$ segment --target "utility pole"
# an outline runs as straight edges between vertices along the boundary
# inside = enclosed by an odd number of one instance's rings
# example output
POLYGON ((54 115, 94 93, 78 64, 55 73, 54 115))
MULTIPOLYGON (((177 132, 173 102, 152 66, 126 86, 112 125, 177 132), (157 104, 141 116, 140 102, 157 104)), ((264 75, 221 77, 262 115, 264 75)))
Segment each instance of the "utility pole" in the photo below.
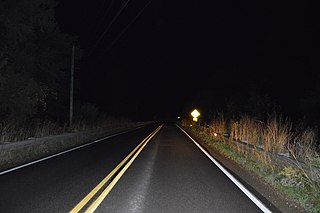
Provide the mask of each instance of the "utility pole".
POLYGON ((73 45, 72 48, 71 64, 71 68, 70 72, 71 70, 70 89, 70 103, 69 120, 69 127, 73 126, 72 125, 73 117, 73 99, 74 93, 73 95, 74 91, 74 69, 75 53, 75 45, 73 45))

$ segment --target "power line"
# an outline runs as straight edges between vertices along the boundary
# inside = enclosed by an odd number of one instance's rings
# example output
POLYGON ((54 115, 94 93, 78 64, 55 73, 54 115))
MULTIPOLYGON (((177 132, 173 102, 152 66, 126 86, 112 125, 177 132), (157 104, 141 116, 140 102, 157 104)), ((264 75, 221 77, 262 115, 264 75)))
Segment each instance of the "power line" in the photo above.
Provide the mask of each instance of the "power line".
POLYGON ((86 37, 88 37, 87 40, 90 40, 90 36, 91 34, 91 38, 93 34, 97 32, 98 26, 100 26, 107 17, 108 16, 111 9, 114 3, 114 0, 110 0, 112 1, 108 4, 107 8, 105 8, 107 4, 106 5, 107 0, 104 0, 104 1, 98 13, 96 14, 99 14, 95 17, 101 17, 96 23, 93 28, 92 31, 93 33, 90 34, 86 37), (103 10, 104 9, 106 10, 103 10))
POLYGON ((95 49, 105 35, 110 29, 112 25, 117 19, 121 13, 125 8, 130 1, 131 0, 126 0, 120 8, 119 10, 115 15, 109 24, 100 36, 99 38, 91 50, 88 55, 88 57, 92 54, 95 49))
POLYGON ((143 12, 151 3, 153 0, 148 1, 150 2, 146 2, 148 3, 144 5, 144 6, 134 18, 129 23, 120 33, 113 41, 110 45, 109 48, 110 50, 114 44, 122 37, 127 30, 137 19, 143 12))

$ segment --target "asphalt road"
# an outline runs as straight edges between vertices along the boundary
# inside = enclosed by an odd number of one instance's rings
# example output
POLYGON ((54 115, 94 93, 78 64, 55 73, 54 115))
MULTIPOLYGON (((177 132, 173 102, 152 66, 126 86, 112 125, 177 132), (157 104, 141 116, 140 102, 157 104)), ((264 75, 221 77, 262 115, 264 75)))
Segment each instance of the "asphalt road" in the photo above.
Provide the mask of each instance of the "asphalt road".
MULTIPOLYGON (((259 208, 231 181, 200 150, 178 127, 172 124, 166 124, 148 141, 143 141, 149 134, 157 128, 160 124, 154 124, 128 133, 122 134, 97 143, 42 162, 5 174, 0 176, 0 212, 69 212, 84 198, 136 147, 140 144, 145 144, 144 148, 141 147, 141 152, 137 151, 135 161, 131 156, 132 162, 130 166, 126 163, 127 169, 111 190, 97 207, 95 212, 172 212, 176 213, 181 212, 262 212, 259 208)), ((110 179, 87 203, 80 212, 84 212, 107 186, 114 179, 110 179)), ((126 166, 120 166, 113 178, 122 172, 118 172, 126 166)))

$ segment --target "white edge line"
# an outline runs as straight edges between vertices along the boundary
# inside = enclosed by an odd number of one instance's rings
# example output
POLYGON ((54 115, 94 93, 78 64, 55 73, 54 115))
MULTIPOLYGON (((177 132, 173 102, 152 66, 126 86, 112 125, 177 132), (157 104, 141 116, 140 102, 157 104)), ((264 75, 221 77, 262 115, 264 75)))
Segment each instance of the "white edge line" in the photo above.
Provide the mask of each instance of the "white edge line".
POLYGON ((96 140, 89 143, 84 144, 77 147, 72 148, 55 154, 49 156, 27 163, 23 164, 19 166, 14 167, 4 171, 0 172, 0 176, 13 171, 29 166, 46 160, 65 154, 69 152, 74 151, 81 148, 97 143, 103 140, 117 136, 140 128, 142 127, 138 127, 134 129, 110 135, 96 140))
POLYGON ((179 129, 185 133, 197 146, 218 168, 237 186, 250 200, 264 212, 267 213, 271 213, 272 211, 267 208, 257 197, 253 194, 242 184, 230 173, 216 160, 204 149, 200 146, 198 142, 197 142, 185 131, 180 127, 177 125, 179 129))

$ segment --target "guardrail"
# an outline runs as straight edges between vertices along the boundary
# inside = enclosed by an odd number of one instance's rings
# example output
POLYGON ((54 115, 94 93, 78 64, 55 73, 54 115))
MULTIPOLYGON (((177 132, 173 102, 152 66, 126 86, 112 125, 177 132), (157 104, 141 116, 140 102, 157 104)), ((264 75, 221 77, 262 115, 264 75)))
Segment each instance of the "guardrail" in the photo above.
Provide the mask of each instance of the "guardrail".
MULTIPOLYGON (((288 166, 293 166, 299 168, 301 168, 309 173, 311 178, 315 181, 320 181, 320 176, 318 175, 312 175, 315 174, 320 174, 320 168, 318 167, 312 166, 308 166, 303 162, 293 158, 289 151, 287 152, 281 152, 277 153, 269 152, 265 151, 264 147, 262 146, 257 146, 253 144, 248 141, 235 140, 234 138, 230 138, 230 135, 226 133, 221 133, 215 132, 212 137, 216 137, 218 140, 230 143, 231 144, 237 146, 242 146, 242 148, 247 149, 255 150, 261 152, 263 152, 268 155, 274 160, 277 165, 288 166)), ((208 125, 200 125, 202 126, 197 126, 199 127, 201 131, 207 131, 207 133, 210 126, 208 125)))

